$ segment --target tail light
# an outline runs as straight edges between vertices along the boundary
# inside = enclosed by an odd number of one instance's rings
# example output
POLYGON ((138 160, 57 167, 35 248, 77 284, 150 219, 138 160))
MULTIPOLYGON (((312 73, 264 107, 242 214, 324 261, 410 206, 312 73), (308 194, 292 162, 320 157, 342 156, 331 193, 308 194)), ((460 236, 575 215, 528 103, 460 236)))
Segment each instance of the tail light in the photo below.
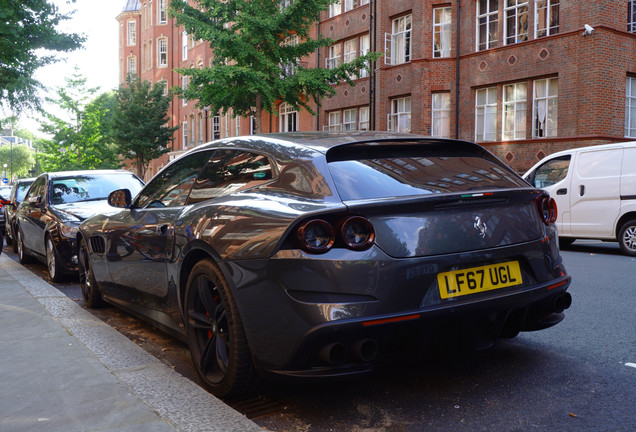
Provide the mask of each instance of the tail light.
POLYGON ((544 223, 548 225, 556 222, 558 214, 556 202, 553 198, 543 195, 538 199, 537 204, 539 212, 544 223))
POLYGON ((322 219, 312 219, 302 223, 296 230, 296 239, 300 247, 307 252, 312 253, 324 253, 331 249, 335 244, 339 244, 349 249, 358 251, 368 249, 372 245, 375 238, 375 233, 372 224, 365 218, 358 216, 349 216, 333 224, 322 219))

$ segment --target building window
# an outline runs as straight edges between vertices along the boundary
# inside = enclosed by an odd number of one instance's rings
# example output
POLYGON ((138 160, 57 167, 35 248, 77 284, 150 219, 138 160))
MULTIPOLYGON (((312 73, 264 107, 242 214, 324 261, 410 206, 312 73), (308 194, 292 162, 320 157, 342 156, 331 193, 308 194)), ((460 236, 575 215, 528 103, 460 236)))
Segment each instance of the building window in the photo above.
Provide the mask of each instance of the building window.
POLYGON ((333 69, 339 66, 342 62, 342 43, 339 43, 329 46, 328 51, 328 56, 325 60, 327 69, 333 69))
POLYGON ((391 100, 391 112, 388 116, 388 125, 387 129, 392 132, 400 132, 409 133, 411 130, 411 97, 404 97, 391 100))
POLYGON ((356 125, 357 125, 357 109, 347 109, 343 111, 342 131, 353 131, 357 129, 356 125))
POLYGON ((476 141, 492 141, 496 140, 497 119, 497 87, 493 87, 489 88, 476 90, 475 123, 476 141))
POLYGON ((341 129, 341 122, 340 111, 333 111, 335 112, 330 112, 328 115, 328 125, 326 129, 330 131, 340 131, 341 129))
POLYGON ((279 119, 280 121, 279 128, 281 132, 290 132, 297 131, 297 118, 298 112, 292 107, 285 103, 282 103, 279 109, 279 119))
MULTIPOLYGON (((188 76, 182 76, 182 90, 185 92, 187 90, 188 86, 188 76)), ((182 105, 186 106, 188 102, 187 98, 183 97, 182 100, 182 105)))
POLYGON ((477 50, 479 51, 489 49, 495 47, 497 42, 498 10, 498 0, 477 0, 477 20, 476 24, 477 34, 477 50))
POLYGON ((451 45, 451 7, 433 8, 433 57, 435 58, 450 57, 451 45))
POLYGON ((167 22, 167 16, 166 1, 168 0, 158 0, 158 23, 161 24, 166 24, 167 22))
POLYGON ((559 32, 559 0, 536 0, 535 5, 535 38, 556 34, 559 32))
POLYGON ((129 57, 128 58, 128 64, 127 73, 129 77, 133 77, 137 75, 137 58, 133 56, 129 57))
POLYGON ((167 67, 168 63, 168 54, 167 39, 165 38, 160 38, 159 37, 157 47, 158 45, 158 67, 167 67))
POLYGON ((168 82, 164 79, 159 81, 158 82, 157 84, 161 86, 163 91, 162 92, 164 96, 167 96, 168 94, 168 82))
MULTIPOLYGON (((295 63, 290 59, 286 64, 281 64, 281 68, 282 78, 290 76, 295 75, 297 71, 297 67, 295 63)), ((281 46, 285 47, 298 45, 299 41, 298 35, 295 34, 286 38, 281 42, 281 46)))
POLYGON ((202 144, 207 137, 205 137, 204 126, 204 121, 203 116, 200 112, 198 115, 198 130, 199 128, 198 134, 199 138, 198 143, 199 145, 202 144))
POLYGON ((636 33, 636 0, 629 0, 628 3, 628 16, 627 20, 628 26, 628 32, 635 33, 636 33))
POLYGON ((361 107, 358 111, 359 111, 359 124, 358 129, 361 131, 368 131, 369 129, 369 108, 370 107, 366 106, 365 107, 361 107))
POLYGON ((557 137, 558 111, 558 78, 551 78, 549 79, 538 80, 534 82, 533 101, 533 138, 548 137, 557 137))
POLYGON ((128 25, 127 44, 128 46, 132 46, 136 45, 136 38, 137 40, 136 33, 136 21, 128 21, 128 25))
POLYGON ((344 42, 344 63, 349 63, 353 61, 356 57, 357 53, 357 46, 358 42, 357 39, 350 39, 344 42))
POLYGON ((525 82, 503 86, 503 131, 502 135, 504 140, 526 139, 526 122, 527 86, 525 82))
POLYGON ((182 31, 182 60, 187 60, 188 54, 188 35, 186 31, 182 31))
POLYGON ((339 15, 342 11, 341 0, 337 0, 336 2, 329 5, 329 17, 333 17, 339 15))
MULTIPOLYGON (((370 50, 370 36, 367 34, 361 36, 359 41, 360 49, 360 55, 362 56, 368 54, 370 50)), ((360 70, 359 74, 359 78, 364 78, 369 76, 369 72, 368 68, 365 67, 360 70)))
POLYGON ((293 0, 280 0, 279 5, 280 3, 280 10, 282 11, 288 7, 293 3, 293 0))
POLYGON ((186 121, 185 120, 182 124, 182 139, 183 137, 182 145, 182 149, 187 149, 188 143, 188 122, 186 121))
POLYGON ((220 117, 221 116, 217 115, 212 117, 212 130, 213 136, 211 137, 215 140, 220 139, 221 135, 220 128, 220 117))
POLYGON ((450 138, 450 93, 434 93, 432 96, 432 112, 431 135, 437 137, 450 138))
POLYGON ((411 14, 392 20, 392 33, 387 33, 385 36, 385 63, 389 65, 395 65, 408 62, 410 61, 411 48, 410 44, 411 38, 412 18, 411 14))
POLYGON ((627 77, 626 84, 626 97, 625 120, 625 136, 627 137, 636 138, 636 77, 627 77))
POLYGON ((508 45, 525 41, 528 39, 528 0, 505 0, 505 19, 504 24, 505 44, 508 45))
POLYGON ((190 139, 191 140, 190 145, 192 147, 194 147, 196 139, 196 126, 194 118, 194 115, 190 115, 191 134, 190 139))

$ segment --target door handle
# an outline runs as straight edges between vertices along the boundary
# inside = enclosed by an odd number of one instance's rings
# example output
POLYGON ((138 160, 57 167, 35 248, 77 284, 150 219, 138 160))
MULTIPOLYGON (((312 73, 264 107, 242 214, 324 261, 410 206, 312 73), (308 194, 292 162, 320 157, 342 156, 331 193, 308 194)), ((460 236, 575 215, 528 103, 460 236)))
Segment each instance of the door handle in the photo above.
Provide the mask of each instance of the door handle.
POLYGON ((164 225, 158 225, 156 229, 156 233, 159 235, 164 236, 167 234, 168 230, 168 225, 166 224, 162 224, 164 225))
POLYGON ((563 189, 558 189, 556 192, 557 195, 566 195, 567 193, 567 188, 561 188, 563 189))
POLYGON ((581 185, 579 186, 580 190, 580 196, 584 196, 585 192, 585 186, 583 185, 581 185))

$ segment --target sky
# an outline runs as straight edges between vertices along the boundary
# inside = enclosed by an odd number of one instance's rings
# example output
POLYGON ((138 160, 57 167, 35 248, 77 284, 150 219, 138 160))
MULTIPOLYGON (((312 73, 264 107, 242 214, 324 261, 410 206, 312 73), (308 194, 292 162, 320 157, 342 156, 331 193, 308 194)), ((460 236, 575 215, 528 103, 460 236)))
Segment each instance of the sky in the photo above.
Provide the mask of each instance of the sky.
MULTIPOLYGON (((116 88, 118 84, 118 67, 119 61, 118 42, 118 24, 116 20, 117 15, 123 10, 127 0, 79 0, 69 5, 66 0, 51 0, 64 13, 72 10, 76 11, 69 20, 64 21, 58 28, 63 31, 84 34, 87 38, 83 49, 68 53, 59 54, 61 61, 38 69, 35 76, 48 90, 47 94, 53 96, 57 87, 63 87, 65 83, 65 78, 72 75, 74 66, 78 66, 80 74, 88 79, 87 84, 88 88, 99 87, 101 92, 116 88)), ((37 121, 29 118, 27 113, 20 121, 21 127, 26 128, 37 135, 41 135, 37 121)), ((48 111, 52 111, 51 107, 45 106, 48 111)))

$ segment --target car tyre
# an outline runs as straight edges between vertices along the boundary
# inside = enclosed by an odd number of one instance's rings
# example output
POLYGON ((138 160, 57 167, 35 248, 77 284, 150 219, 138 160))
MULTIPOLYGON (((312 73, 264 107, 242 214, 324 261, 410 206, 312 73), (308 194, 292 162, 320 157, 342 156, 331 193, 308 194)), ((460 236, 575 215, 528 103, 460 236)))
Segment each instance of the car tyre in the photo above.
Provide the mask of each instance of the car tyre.
POLYGON ((16 230, 16 238, 17 248, 16 252, 18 256, 19 264, 25 264, 31 262, 31 258, 27 254, 24 246, 23 235, 20 229, 18 227, 16 230))
POLYGON ((559 237, 558 240, 560 249, 564 249, 572 245, 576 239, 575 238, 563 237, 559 237))
POLYGON ((623 224, 619 232, 618 239, 619 244, 622 251, 627 255, 632 256, 636 256, 636 219, 627 221, 625 224, 623 224))
POLYGON ((84 239, 81 239, 78 257, 79 265, 79 278, 81 293, 86 307, 91 308, 101 308, 107 305, 103 299, 91 267, 89 254, 87 245, 84 239))
POLYGON ((45 238, 45 242, 46 262, 49 275, 51 280, 56 283, 61 281, 62 277, 60 269, 61 269, 60 261, 57 254, 56 250, 51 237, 48 234, 45 238))
POLYGON ((256 377, 249 348, 241 319, 227 282, 218 266, 209 258, 196 264, 189 275, 186 288, 185 313, 187 339, 195 367, 204 385, 218 397, 227 397, 248 392, 256 382, 256 377))

